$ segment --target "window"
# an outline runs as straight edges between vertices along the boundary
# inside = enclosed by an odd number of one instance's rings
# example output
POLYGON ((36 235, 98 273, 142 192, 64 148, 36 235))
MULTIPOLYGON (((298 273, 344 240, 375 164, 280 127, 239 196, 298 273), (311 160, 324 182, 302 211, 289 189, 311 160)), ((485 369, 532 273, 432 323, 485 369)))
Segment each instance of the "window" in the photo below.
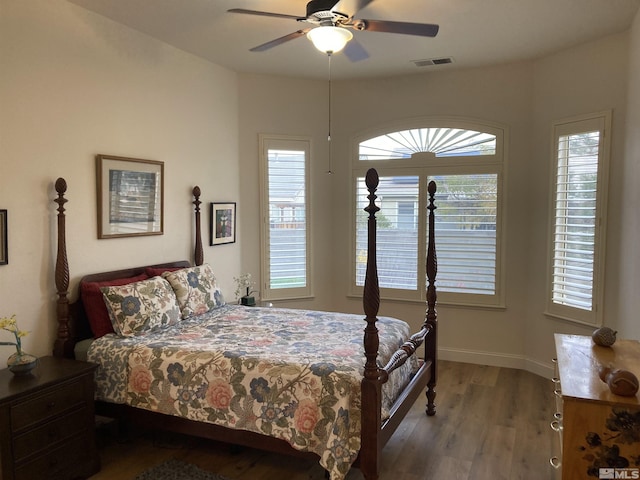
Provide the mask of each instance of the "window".
POLYGON ((438 278, 438 290, 459 293, 492 296, 496 294, 497 260, 497 202, 498 174, 473 174, 471 175, 446 175, 434 177, 438 187, 436 209, 437 254, 439 263, 438 278))
POLYGON ((261 199, 261 233, 263 240, 261 244, 262 279, 261 294, 263 300, 275 300, 307 297, 311 295, 310 254, 308 170, 310 140, 305 138, 260 135, 261 199))
POLYGON ((438 125, 402 130, 364 139, 358 143, 358 158, 354 161, 355 203, 355 279, 353 293, 358 294, 364 282, 366 268, 367 214, 363 209, 368 202, 364 176, 368 168, 376 167, 380 178, 376 202, 380 209, 377 218, 378 279, 383 297, 404 300, 424 301, 426 285, 425 267, 427 243, 427 185, 430 180, 437 181, 436 216, 439 302, 481 306, 502 306, 504 302, 501 265, 502 232, 501 217, 501 188, 503 173, 504 129, 492 125, 464 124, 443 125, 440 121, 438 125))
MULTIPOLYGON (((419 193, 419 176, 381 176, 377 192, 377 204, 381 209, 377 214, 377 244, 378 252, 377 261, 379 284, 381 288, 409 290, 414 291, 418 288, 418 219, 415 213, 420 208, 415 208, 410 222, 407 217, 408 211, 407 205, 418 205, 420 200, 419 193)), ((356 236, 357 254, 356 267, 357 277, 356 284, 363 287, 366 272, 367 250, 367 224, 368 214, 363 210, 368 204, 367 191, 363 175, 357 178, 357 223, 356 236)))
POLYGON ((602 307, 604 268, 604 242, 606 201, 607 197, 609 140, 607 133, 610 128, 610 111, 594 115, 567 120, 554 124, 554 186, 553 191, 550 260, 550 291, 547 312, 552 315, 590 325, 600 325, 602 321, 602 307))

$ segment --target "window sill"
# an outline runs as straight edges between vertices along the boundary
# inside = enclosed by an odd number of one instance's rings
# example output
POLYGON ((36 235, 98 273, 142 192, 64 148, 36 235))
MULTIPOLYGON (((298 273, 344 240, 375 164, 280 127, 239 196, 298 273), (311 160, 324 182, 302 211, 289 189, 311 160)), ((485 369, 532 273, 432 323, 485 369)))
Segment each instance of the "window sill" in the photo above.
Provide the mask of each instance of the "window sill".
POLYGON ((594 328, 598 328, 602 326, 603 322, 601 321, 591 322, 587 321, 560 315, 546 311, 542 313, 546 316, 546 317, 556 321, 561 321, 579 325, 586 327, 594 328))

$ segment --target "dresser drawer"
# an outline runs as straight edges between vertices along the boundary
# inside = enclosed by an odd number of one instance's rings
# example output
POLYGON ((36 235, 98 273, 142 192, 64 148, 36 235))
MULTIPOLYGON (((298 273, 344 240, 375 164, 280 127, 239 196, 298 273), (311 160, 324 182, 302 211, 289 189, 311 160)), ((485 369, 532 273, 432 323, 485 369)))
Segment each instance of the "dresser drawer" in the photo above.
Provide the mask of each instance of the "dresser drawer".
POLYGON ((66 410, 74 409, 78 405, 86 403, 86 400, 83 381, 75 381, 65 384, 56 386, 56 388, 44 392, 38 395, 30 397, 16 404, 11 407, 11 420, 13 432, 16 433, 38 423, 54 417, 66 410))
POLYGON ((100 464, 95 439, 94 404, 94 389, 93 378, 97 365, 80 361, 47 356, 41 357, 31 376, 17 377, 7 369, 0 369, 0 480, 74 480, 87 478, 99 470, 100 464))
POLYGON ((31 480, 45 478, 49 480, 70 480, 80 478, 86 478, 97 471, 97 464, 87 463, 87 447, 93 442, 93 438, 89 434, 84 434, 73 438, 57 447, 47 451, 41 455, 36 457, 30 461, 16 464, 15 473, 15 480, 31 480))
POLYGON ((69 414, 59 417, 32 430, 16 436, 13 442, 14 461, 19 462, 23 460, 28 456, 36 454, 46 448, 50 448, 56 444, 64 441, 88 430, 92 425, 88 409, 83 407, 69 414))

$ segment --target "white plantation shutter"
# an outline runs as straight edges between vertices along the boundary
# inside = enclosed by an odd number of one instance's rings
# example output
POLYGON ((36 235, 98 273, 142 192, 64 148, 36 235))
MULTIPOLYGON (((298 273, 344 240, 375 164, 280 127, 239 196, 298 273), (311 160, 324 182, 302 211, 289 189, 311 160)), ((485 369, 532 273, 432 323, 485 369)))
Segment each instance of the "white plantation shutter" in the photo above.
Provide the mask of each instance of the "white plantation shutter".
POLYGON ((599 324, 598 304, 601 298, 602 269, 601 256, 604 246, 602 210, 606 200, 607 161, 605 135, 608 116, 604 115, 596 117, 558 124, 555 128, 555 180, 554 191, 550 280, 551 288, 549 313, 591 324, 599 324))
POLYGON ((269 285, 271 289, 303 287, 306 285, 306 251, 305 178, 305 156, 304 151, 270 149, 268 153, 269 201, 269 235, 271 240, 270 247, 270 272, 269 285))
POLYGON ((414 154, 422 152, 431 152, 437 157, 472 155, 496 155, 496 136, 491 134, 471 130, 455 128, 441 128, 419 128, 389 133, 361 142, 359 146, 359 159, 372 161, 409 158, 414 154))
POLYGON ((308 162, 310 147, 309 141, 305 139, 261 136, 262 194, 263 199, 261 203, 263 220, 262 233, 266 241, 262 243, 263 286, 262 299, 270 299, 298 298, 310 295, 310 271, 308 206, 308 162))
POLYGON ((437 182, 437 207, 435 219, 435 227, 437 238, 438 272, 438 292, 446 292, 483 295, 494 295, 496 291, 497 231, 497 216, 498 176, 494 174, 477 174, 475 175, 448 175, 429 178, 437 182))
MULTIPOLYGON (((424 183, 434 179, 438 185, 436 225, 438 258, 438 291, 456 293, 482 295, 494 295, 496 291, 496 264, 497 174, 476 175, 453 175, 430 177, 424 183)), ((381 177, 377 193, 377 205, 381 208, 377 215, 377 257, 380 288, 415 290, 419 287, 418 272, 423 275, 425 270, 418 265, 419 177, 413 176, 381 177)), ((363 209, 368 203, 364 177, 359 177, 357 184, 357 217, 356 244, 357 254, 356 281, 358 286, 363 286, 366 270, 367 224, 368 215, 363 209)))
MULTIPOLYGON (((418 252, 418 176, 398 177, 380 177, 380 182, 376 193, 378 197, 376 204, 382 209, 376 214, 377 222, 377 267, 380 287, 410 290, 418 290, 418 268, 417 264, 418 252)), ((366 272, 367 250, 367 224, 368 214, 363 210, 368 204, 366 187, 364 177, 359 177, 357 181, 356 244, 356 284, 363 287, 366 272)))
POLYGON ((583 134, 560 136, 558 148, 558 163, 555 207, 556 211, 554 241, 553 301, 560 304, 588 310, 593 309, 593 273, 595 242, 596 194, 598 160, 599 132, 590 132, 583 134))

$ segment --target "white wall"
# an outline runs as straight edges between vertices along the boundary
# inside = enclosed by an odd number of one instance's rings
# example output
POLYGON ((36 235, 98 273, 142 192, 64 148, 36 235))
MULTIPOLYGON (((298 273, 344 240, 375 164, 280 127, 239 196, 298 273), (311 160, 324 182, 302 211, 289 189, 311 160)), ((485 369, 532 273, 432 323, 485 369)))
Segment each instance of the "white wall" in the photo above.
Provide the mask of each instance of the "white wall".
MULTIPOLYGON (((534 124, 531 148, 534 155, 527 174, 534 189, 530 193, 535 200, 529 216, 531 222, 529 250, 528 314, 524 334, 527 339, 526 356, 537 362, 547 362, 555 355, 553 336, 554 332, 590 335, 595 328, 545 317, 543 313, 546 299, 547 259, 549 232, 548 220, 549 216, 552 123, 562 118, 611 109, 613 113, 612 124, 612 141, 606 239, 604 324, 615 327, 622 303, 631 300, 619 298, 617 294, 622 260, 619 254, 622 239, 620 211, 624 161, 624 147, 628 73, 628 33, 623 33, 573 48, 539 60, 535 64, 532 109, 534 124)), ((632 331, 621 332, 621 336, 632 336, 632 331)))
MULTIPOLYGON (((202 188, 203 228, 209 224, 206 203, 218 199, 233 200, 239 196, 237 75, 61 0, 0 0, 0 208, 9 209, 9 265, 0 266, 0 316, 17 315, 20 328, 32 331, 23 341, 24 350, 37 355, 51 354, 55 333, 55 289, 52 276, 55 260, 56 219, 54 182, 60 175, 68 180, 67 235, 72 292, 82 274, 193 257, 191 188, 197 184, 202 188), (163 236, 98 240, 94 156, 99 153, 163 161, 165 165, 165 232, 163 236)), ((223 290, 234 291, 232 276, 240 273, 239 244, 210 247, 205 235, 205 258, 221 276, 223 290)), ((13 347, 0 347, 0 366, 13 351, 13 347)), ((0 341, 9 341, 9 333, 0 331, 0 341)))
MULTIPOLYGON (((258 133, 311 137, 310 174, 312 179, 310 189, 312 210, 311 215, 312 230, 311 249, 315 275, 312 280, 314 297, 310 300, 300 301, 277 302, 279 306, 299 307, 321 309, 332 309, 333 278, 332 252, 341 241, 333 236, 333 212, 330 207, 334 177, 327 174, 329 145, 327 139, 328 111, 326 100, 328 93, 328 82, 271 76, 242 74, 239 80, 240 102, 240 159, 242 210, 239 217, 244 234, 240 241, 242 245, 242 271, 251 272, 256 279, 260 273, 260 251, 258 133)), ((319 54, 318 61, 326 62, 326 58, 319 54)))
POLYGON ((630 35, 629 66, 625 147, 623 164, 621 170, 622 177, 619 210, 620 241, 619 246, 620 272, 614 293, 615 301, 620 306, 617 312, 615 325, 625 337, 640 339, 640 296, 637 289, 640 284, 640 256, 637 249, 640 244, 640 216, 638 210, 640 203, 640 137, 638 133, 640 129, 640 14, 637 14, 630 35))

